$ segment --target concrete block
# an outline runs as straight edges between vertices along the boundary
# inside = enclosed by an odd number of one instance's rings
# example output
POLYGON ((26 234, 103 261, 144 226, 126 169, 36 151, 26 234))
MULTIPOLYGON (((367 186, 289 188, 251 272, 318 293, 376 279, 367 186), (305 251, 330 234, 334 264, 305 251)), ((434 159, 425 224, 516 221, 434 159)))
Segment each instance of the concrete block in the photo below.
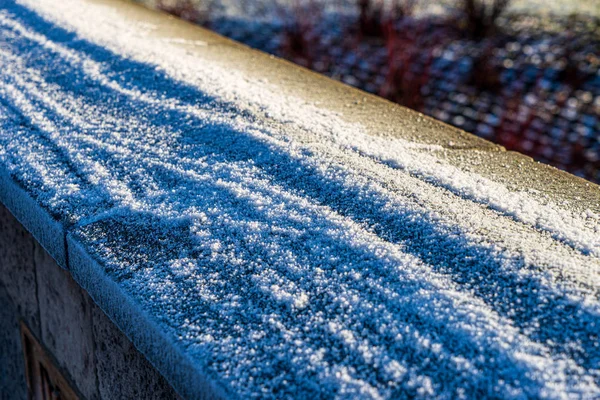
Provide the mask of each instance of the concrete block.
POLYGON ((17 309, 3 284, 0 284, 0 400, 25 400, 27 397, 27 388, 26 384, 24 359, 20 337, 19 322, 19 317, 17 309))
POLYGON ((232 398, 221 387, 212 383, 206 376, 180 348, 160 330, 156 323, 149 318, 123 289, 106 274, 103 267, 87 253, 86 248, 76 239, 69 234, 68 242, 70 270, 77 281, 87 292, 99 307, 106 313, 119 329, 127 335, 138 350, 148 358, 156 368, 171 384, 184 399, 219 399, 232 398))
POLYGON ((40 335, 39 313, 37 298, 36 275, 34 256, 34 240, 32 236, 4 206, 0 204, 0 252, 0 282, 5 288, 7 296, 12 299, 12 303, 16 305, 16 312, 22 317, 35 335, 40 335))
POLYGON ((69 273, 58 266, 52 258, 37 242, 35 248, 35 260, 37 268, 41 322, 41 339, 43 343, 56 359, 60 367, 71 381, 77 383, 77 388, 87 400, 93 400, 98 399, 94 360, 94 345, 91 318, 91 301, 87 295, 71 277, 69 273))
POLYGON ((98 306, 92 304, 93 329, 95 341, 95 356, 99 388, 100 398, 104 400, 121 399, 178 399, 177 395, 165 379, 135 347, 125 335, 121 332, 98 306))

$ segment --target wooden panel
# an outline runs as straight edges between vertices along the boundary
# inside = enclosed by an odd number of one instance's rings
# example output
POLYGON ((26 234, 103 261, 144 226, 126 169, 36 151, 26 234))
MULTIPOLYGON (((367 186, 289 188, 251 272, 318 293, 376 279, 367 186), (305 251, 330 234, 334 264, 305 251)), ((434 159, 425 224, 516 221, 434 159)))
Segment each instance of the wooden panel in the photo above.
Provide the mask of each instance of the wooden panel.
POLYGON ((73 387, 59 370, 53 359, 46 351, 23 322, 21 322, 21 336, 25 361, 26 374, 28 390, 28 396, 30 400, 78 400, 80 399, 73 387))

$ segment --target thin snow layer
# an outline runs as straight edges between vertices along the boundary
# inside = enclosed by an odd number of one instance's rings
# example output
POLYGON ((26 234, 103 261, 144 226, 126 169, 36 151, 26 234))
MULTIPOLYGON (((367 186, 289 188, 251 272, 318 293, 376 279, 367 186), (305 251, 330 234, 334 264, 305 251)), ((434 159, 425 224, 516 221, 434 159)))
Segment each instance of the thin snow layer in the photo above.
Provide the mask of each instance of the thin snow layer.
POLYGON ((600 394, 600 218, 592 211, 580 214, 451 166, 434 156, 443 148, 366 134, 361 126, 347 123, 334 113, 280 93, 275 85, 249 80, 243 73, 188 52, 173 41, 150 40, 144 24, 134 24, 111 9, 90 2, 33 0, 18 4, 3 2, 0 9, 0 166, 49 211, 104 267, 107 274, 212 380, 241 398, 309 398, 496 397, 597 398, 600 394))

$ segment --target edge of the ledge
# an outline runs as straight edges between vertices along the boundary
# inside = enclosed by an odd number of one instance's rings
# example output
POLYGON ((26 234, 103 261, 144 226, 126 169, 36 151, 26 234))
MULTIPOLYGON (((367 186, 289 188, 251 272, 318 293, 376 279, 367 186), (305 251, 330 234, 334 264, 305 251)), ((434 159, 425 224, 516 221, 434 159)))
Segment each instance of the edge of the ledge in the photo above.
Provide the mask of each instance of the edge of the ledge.
POLYGON ((100 263, 94 259, 60 221, 57 220, 32 197, 30 193, 14 180, 6 170, 0 167, 0 201, 33 236, 61 267, 69 271, 75 280, 90 296, 109 318, 129 339, 134 345, 166 379, 180 396, 186 399, 231 399, 236 398, 213 383, 197 368, 192 360, 179 349, 175 343, 167 337, 119 286, 106 275, 100 263))
POLYGON ((21 185, 16 182, 4 168, 0 168, 0 200, 15 217, 34 237, 56 261, 63 268, 68 269, 67 260, 67 255, 65 239, 66 230, 63 224, 57 220, 34 199, 21 185))
POLYGON ((176 391, 185 399, 230 399, 235 398, 223 389, 215 384, 201 371, 197 367, 191 359, 177 347, 151 319, 146 313, 137 306, 135 301, 126 293, 107 275, 99 262, 92 256, 88 252, 72 233, 67 233, 67 248, 71 274, 75 280, 135 346, 166 379, 176 391))

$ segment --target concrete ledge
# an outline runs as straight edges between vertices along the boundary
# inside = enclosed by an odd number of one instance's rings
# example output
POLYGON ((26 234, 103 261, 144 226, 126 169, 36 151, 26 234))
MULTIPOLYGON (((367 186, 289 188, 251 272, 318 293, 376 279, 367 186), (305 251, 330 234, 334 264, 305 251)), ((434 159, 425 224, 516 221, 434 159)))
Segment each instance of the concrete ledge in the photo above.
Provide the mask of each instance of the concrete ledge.
POLYGON ((67 239, 69 252, 70 270, 76 280, 89 294, 99 307, 104 310, 110 318, 165 377, 178 392, 186 399, 222 399, 235 397, 209 382, 203 372, 198 370, 196 366, 185 354, 176 343, 166 337, 164 333, 136 304, 122 289, 106 275, 102 266, 88 254, 84 247, 70 234, 67 239))
MULTIPOLYGON (((71 68, 88 86, 74 88, 83 92, 108 88, 102 100, 143 97, 111 78, 149 74, 162 84, 188 90, 183 101, 175 96, 164 110, 150 87, 143 122, 128 131, 136 112, 120 116, 121 109, 103 109, 106 116, 123 118, 118 127, 131 136, 72 137, 80 146, 64 159, 65 169, 77 176, 89 173, 86 190, 98 189, 104 202, 71 227, 65 216, 52 217, 53 210, 47 210, 0 165, 0 199, 183 397, 191 399, 244 397, 238 391, 257 397, 266 386, 270 395, 317 397, 327 394, 359 398, 377 385, 391 397, 431 394, 432 381, 454 379, 456 392, 442 392, 446 397, 459 396, 463 385, 472 384, 472 397, 509 395, 543 397, 559 378, 565 395, 590 394, 577 381, 594 383, 594 338, 588 333, 595 314, 589 303, 598 289, 598 242, 589 234, 598 226, 593 213, 600 212, 599 187, 406 109, 240 45, 198 27, 131 4, 109 0, 82 0, 82 4, 97 9, 132 26, 153 25, 152 31, 141 39, 150 47, 146 59, 115 67, 112 75, 90 67, 93 57, 124 60, 130 56, 81 37, 19 6, 32 32, 9 26, 15 36, 28 35, 24 49, 44 30, 59 32, 54 40, 39 39, 51 56, 58 54, 77 66, 71 68), (277 100, 296 99, 299 106, 314 106, 316 133, 294 120, 307 117, 289 112, 290 121, 273 118, 257 98, 239 106, 234 92, 215 99, 197 87, 186 85, 153 65, 165 44, 216 67, 217 75, 235 70, 256 89, 268 83, 279 89, 277 100), (178 298, 165 306, 171 315, 150 314, 154 299, 150 287, 143 293, 146 309, 124 287, 131 276, 146 268, 178 298), (337 151, 337 125, 359 127, 365 148, 377 140, 389 145, 404 140, 398 147, 373 146, 384 155, 348 145, 337 151), (215 359, 194 350, 208 341, 221 345, 220 338, 198 333, 209 324, 229 339, 237 335, 239 348, 223 346, 215 359), (183 120, 191 126, 163 139, 173 147, 155 154, 151 127, 176 128, 183 120), (436 170, 417 171, 408 168, 424 157, 431 161, 429 166, 444 162, 444 181, 434 179, 436 170), (107 272, 118 260, 126 278, 117 283, 107 272), (451 363, 462 358, 475 366, 468 373, 451 363), (113 216, 129 216, 119 223, 132 228, 116 232, 113 216), (382 354, 372 357, 355 343, 366 343, 382 354), (573 325, 574 336, 554 328, 563 322, 573 325), (83 237, 96 222, 104 223, 96 236, 83 237), (436 336, 444 353, 437 353, 428 335, 436 336), (99 142, 106 159, 88 149, 99 142), (157 179, 150 195, 145 176, 157 179), (221 204, 225 215, 206 215, 221 204), (199 315, 193 328, 186 319, 196 311, 199 315), (154 216, 152 207, 163 200, 165 207, 154 216), (244 361, 244 375, 239 379, 237 361, 244 361), (408 159, 392 160, 394 148, 408 159), (202 370, 211 361, 224 369, 202 370), (217 300, 228 312, 210 309, 217 300), (160 165, 173 149, 175 159, 160 165), (289 347, 273 350, 279 339, 289 347), (146 162, 127 169, 138 157, 146 162), (318 361, 322 369, 305 373, 314 365, 318 361), (582 310, 575 319, 572 302, 582 310), (378 321, 368 313, 385 312, 378 321), (563 355, 576 367, 564 367, 563 355), (349 376, 373 370, 357 380, 349 376), (406 331, 393 331, 400 320, 406 331), (501 190, 478 193, 493 185, 501 190), (188 329, 189 341, 177 329, 188 329), (216 154, 213 164, 200 164, 216 154), (145 253, 148 238, 155 246, 145 253), (527 388, 519 387, 524 372, 527 388), (547 222, 545 209, 555 212, 547 222), (440 238, 447 238, 444 248, 440 251, 440 238), (83 168, 72 161, 89 161, 83 168), (181 198, 191 201, 180 209, 181 198)), ((67 307, 72 320, 89 321, 92 312, 76 293, 49 293, 48 308, 67 307)), ((86 360, 64 357, 63 366, 82 374, 90 397, 101 391, 85 366, 86 360)), ((49 331, 64 329, 63 321, 41 323, 41 335, 57 351, 63 351, 66 343, 54 341, 49 331)), ((66 272, 46 277, 61 286, 70 279, 66 272)), ((45 2, 46 11, 56 18, 54 8, 63 5, 45 2)))
POLYGON ((41 247, 4 206, 0 206, 0 400, 26 400, 28 396, 24 351, 20 335, 20 325, 26 326, 41 345, 46 354, 78 395, 88 400, 139 399, 180 399, 173 389, 147 360, 72 278, 69 272, 59 267, 46 251, 41 247))
POLYGON ((32 198, 30 194, 11 178, 8 172, 0 165, 0 200, 11 212, 52 256, 61 267, 67 268, 66 252, 65 245, 65 230, 61 222, 52 217, 49 212, 39 205, 37 201, 32 198))
POLYGON ((78 387, 85 399, 90 400, 99 400, 97 389, 96 362, 94 351, 95 342, 93 337, 91 307, 89 298, 73 279, 69 272, 56 267, 55 262, 41 246, 36 245, 34 251, 37 285, 37 296, 41 318, 41 334, 39 338, 56 360, 58 365, 78 387))
POLYGON ((516 187, 526 188, 533 184, 550 196, 568 199, 579 198, 581 202, 600 211, 600 186, 548 165, 534 161, 529 157, 516 152, 507 152, 503 147, 425 115, 409 109, 287 61, 251 48, 191 23, 158 11, 150 10, 131 0, 86 0, 91 3, 103 5, 128 18, 134 23, 143 21, 154 26, 147 39, 155 42, 159 48, 164 40, 176 38, 187 42, 177 44, 191 54, 196 54, 222 64, 225 70, 228 65, 233 65, 251 80, 272 83, 278 86, 284 95, 303 98, 308 103, 318 104, 340 116, 345 122, 362 124, 368 133, 375 136, 395 137, 420 143, 440 146, 451 151, 446 154, 440 153, 440 157, 454 159, 454 165, 472 168, 477 163, 477 170, 492 179, 504 182, 507 178, 495 172, 503 170, 514 177, 516 187), (506 168, 507 162, 526 165, 517 176, 506 168), (206 46, 195 46, 194 42, 206 43, 206 46), (459 151, 456 155, 451 154, 453 149, 459 151), (552 180, 550 187, 545 184, 552 180))

